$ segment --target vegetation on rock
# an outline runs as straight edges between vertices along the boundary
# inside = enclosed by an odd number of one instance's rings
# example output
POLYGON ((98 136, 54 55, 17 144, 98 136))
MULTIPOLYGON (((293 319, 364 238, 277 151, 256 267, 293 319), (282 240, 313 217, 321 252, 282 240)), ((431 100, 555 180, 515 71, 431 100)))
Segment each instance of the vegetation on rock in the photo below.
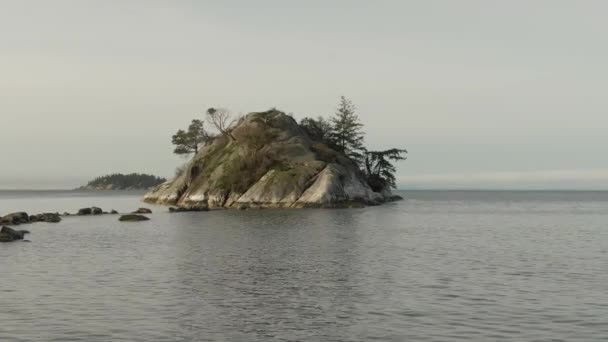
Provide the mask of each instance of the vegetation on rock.
POLYGON ((221 108, 209 108, 206 112, 206 120, 218 133, 211 132, 206 129, 203 120, 193 119, 187 130, 178 130, 172 137, 172 144, 175 145, 174 153, 180 155, 188 155, 198 153, 200 147, 204 145, 212 142, 219 136, 234 138, 230 133, 233 126, 235 125, 239 118, 233 118, 228 110, 221 108))
POLYGON ((396 168, 391 161, 395 161, 404 160, 403 154, 408 152, 405 150, 393 148, 385 151, 365 151, 365 158, 364 163, 365 167, 363 170, 367 178, 369 184, 374 191, 381 191, 387 187, 396 188, 396 180, 395 176, 396 168))
POLYGON ((362 130, 363 125, 355 113, 355 107, 351 101, 342 96, 340 102, 339 106, 335 114, 331 119, 331 126, 330 133, 331 139, 330 143, 334 143, 337 151, 343 154, 360 165, 363 155, 364 148, 363 144, 364 140, 364 134, 362 130))
POLYGON ((199 150, 199 146, 211 140, 213 137, 205 130, 203 121, 196 119, 192 121, 187 130, 178 130, 172 137, 172 143, 176 146, 173 153, 180 155, 196 154, 199 150))
POLYGON ((363 126, 355 112, 356 108, 350 100, 341 97, 339 106, 335 114, 329 121, 320 116, 316 119, 307 117, 300 121, 300 125, 313 140, 321 142, 326 146, 318 144, 314 147, 320 159, 328 161, 336 157, 332 152, 340 152, 357 164, 366 177, 368 183, 374 191, 381 191, 387 187, 396 188, 396 168, 393 163, 394 162, 406 159, 407 150, 403 149, 393 148, 381 151, 370 151, 363 145, 364 139, 363 126))

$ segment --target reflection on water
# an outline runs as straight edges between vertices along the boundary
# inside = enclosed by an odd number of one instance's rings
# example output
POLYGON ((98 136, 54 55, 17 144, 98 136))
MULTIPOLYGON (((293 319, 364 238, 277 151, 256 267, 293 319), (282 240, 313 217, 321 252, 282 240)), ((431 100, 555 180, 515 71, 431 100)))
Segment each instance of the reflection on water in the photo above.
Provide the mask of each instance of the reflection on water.
MULTIPOLYGON (((157 207, 149 222, 119 223, 114 216, 68 218, 56 225, 42 223, 29 226, 31 243, 0 244, 3 271, 0 284, 0 341, 196 341, 215 340, 242 341, 298 340, 343 341, 395 340, 438 341, 562 340, 569 341, 604 341, 608 333, 608 230, 608 193, 531 193, 407 192, 405 201, 380 207, 346 210, 260 210, 170 214, 157 207)), ((90 195, 83 206, 82 198, 61 194, 56 198, 71 209, 91 205, 128 211, 140 206, 137 195, 90 195)), ((52 194, 42 196, 0 193, 0 212, 29 202, 31 212, 39 212, 56 202, 52 194)))

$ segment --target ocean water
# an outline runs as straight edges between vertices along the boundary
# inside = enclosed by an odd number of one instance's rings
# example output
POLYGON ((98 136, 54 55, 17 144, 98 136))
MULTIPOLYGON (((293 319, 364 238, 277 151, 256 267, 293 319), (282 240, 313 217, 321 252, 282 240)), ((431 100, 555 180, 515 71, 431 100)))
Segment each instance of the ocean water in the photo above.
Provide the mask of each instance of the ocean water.
MULTIPOLYGON (((22 227, 31 231, 30 242, 0 243, 0 341, 513 341, 608 341, 608 192, 533 192, 403 191, 404 201, 362 209, 318 210, 237 210, 171 214, 165 208, 146 205, 154 210, 149 222, 119 223, 116 216, 68 217, 58 224, 38 223, 22 227)), ((0 192, 0 214, 21 209, 33 213, 48 211, 73 212, 82 207, 95 205, 107 210, 131 211, 141 206, 139 193, 12 192, 0 192)))

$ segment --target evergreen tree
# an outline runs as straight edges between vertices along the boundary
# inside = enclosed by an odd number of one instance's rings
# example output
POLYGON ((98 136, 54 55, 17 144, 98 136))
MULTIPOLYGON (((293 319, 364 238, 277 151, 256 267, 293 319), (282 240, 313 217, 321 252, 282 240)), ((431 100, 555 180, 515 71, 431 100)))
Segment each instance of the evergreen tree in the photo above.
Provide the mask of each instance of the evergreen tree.
POLYGON ((368 183, 373 191, 381 191, 387 187, 396 188, 396 178, 395 176, 396 168, 391 161, 398 161, 407 159, 403 155, 407 153, 407 150, 394 148, 384 151, 365 151, 365 159, 363 172, 365 173, 368 183))
POLYGON ((212 138, 209 133, 205 130, 203 121, 194 119, 186 131, 182 130, 178 130, 175 135, 172 136, 172 143, 176 146, 174 152, 176 154, 183 155, 187 155, 192 153, 196 154, 199 150, 199 146, 207 142, 212 138))
POLYGON ((342 96, 341 99, 340 104, 335 115, 331 119, 332 126, 331 135, 332 140, 335 141, 335 148, 342 153, 358 164, 361 164, 363 157, 364 146, 363 148, 364 134, 362 131, 363 124, 360 122, 358 117, 355 113, 355 107, 351 101, 342 96))

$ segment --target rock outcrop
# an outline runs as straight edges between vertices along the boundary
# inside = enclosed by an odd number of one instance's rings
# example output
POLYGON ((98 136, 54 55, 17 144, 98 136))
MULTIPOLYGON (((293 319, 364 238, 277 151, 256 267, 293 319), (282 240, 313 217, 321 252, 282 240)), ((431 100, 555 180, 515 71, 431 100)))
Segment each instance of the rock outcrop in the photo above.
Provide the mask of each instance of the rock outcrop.
POLYGON ((61 221, 61 216, 57 213, 44 213, 33 215, 29 215, 25 212, 16 212, 0 217, 0 224, 7 225, 17 225, 38 222, 42 222, 57 223, 61 221))
POLYGON ((0 224, 13 225, 17 225, 21 224, 30 223, 30 219, 28 214, 25 212, 16 212, 14 213, 8 214, 0 218, 0 224))
POLYGON ((89 208, 82 208, 78 210, 77 215, 81 216, 92 215, 99 215, 103 214, 103 212, 101 208, 95 207, 91 207, 89 208))
POLYGON ((57 223, 61 221, 61 216, 57 213, 43 213, 41 214, 33 215, 29 216, 30 222, 42 222, 57 223))
POLYGON ((197 155, 185 166, 184 171, 173 179, 158 186, 144 196, 144 201, 151 203, 173 205, 182 208, 241 208, 268 207, 291 208, 318 207, 345 207, 380 204, 390 199, 390 191, 374 192, 367 183, 359 169, 348 158, 320 143, 311 140, 292 117, 275 110, 266 112, 251 113, 241 119, 228 135, 220 136, 200 149, 197 155))
POLYGON ((15 230, 11 228, 5 226, 0 229, 0 242, 10 242, 24 239, 25 234, 29 234, 29 231, 25 230, 15 230))

